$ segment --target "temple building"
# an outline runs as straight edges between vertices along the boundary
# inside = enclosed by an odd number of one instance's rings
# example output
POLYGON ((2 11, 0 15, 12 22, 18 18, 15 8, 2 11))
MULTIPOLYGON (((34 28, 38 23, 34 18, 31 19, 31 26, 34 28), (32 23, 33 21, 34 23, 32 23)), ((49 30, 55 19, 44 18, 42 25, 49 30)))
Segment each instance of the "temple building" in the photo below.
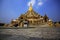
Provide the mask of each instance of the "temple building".
POLYGON ((7 26, 13 27, 14 26, 18 27, 16 26, 21 27, 29 27, 31 25, 38 25, 45 24, 49 22, 49 19, 45 13, 45 16, 42 16, 38 14, 38 13, 33 10, 32 5, 31 3, 30 6, 28 10, 25 14, 21 14, 21 16, 20 16, 16 19, 11 21, 11 23, 7 26))

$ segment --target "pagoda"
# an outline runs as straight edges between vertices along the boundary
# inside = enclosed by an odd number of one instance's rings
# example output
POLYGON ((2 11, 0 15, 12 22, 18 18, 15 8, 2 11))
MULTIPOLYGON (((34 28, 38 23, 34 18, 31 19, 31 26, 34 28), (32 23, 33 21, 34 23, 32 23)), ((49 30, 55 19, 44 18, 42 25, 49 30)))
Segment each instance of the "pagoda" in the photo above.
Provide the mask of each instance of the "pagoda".
POLYGON ((47 23, 49 19, 47 16, 48 15, 42 16, 38 14, 38 13, 33 10, 32 5, 31 3, 30 6, 28 10, 25 14, 21 14, 21 17, 20 15, 17 19, 10 21, 12 22, 8 25, 11 27, 15 26, 18 27, 16 26, 22 27, 26 26, 29 27, 29 25, 39 25, 45 23, 47 23))

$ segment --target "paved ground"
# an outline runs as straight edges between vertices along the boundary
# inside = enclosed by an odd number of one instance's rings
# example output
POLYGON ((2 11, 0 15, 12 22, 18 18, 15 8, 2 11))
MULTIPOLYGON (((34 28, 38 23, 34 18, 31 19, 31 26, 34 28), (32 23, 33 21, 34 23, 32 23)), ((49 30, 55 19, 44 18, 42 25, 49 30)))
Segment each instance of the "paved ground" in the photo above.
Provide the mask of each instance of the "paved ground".
POLYGON ((54 28, 42 27, 38 27, 36 28, 28 28, 24 29, 26 28, 18 29, 0 29, 0 40, 48 40, 46 39, 51 40, 49 39, 54 40, 56 40, 54 39, 59 40, 60 36, 60 28, 54 28))

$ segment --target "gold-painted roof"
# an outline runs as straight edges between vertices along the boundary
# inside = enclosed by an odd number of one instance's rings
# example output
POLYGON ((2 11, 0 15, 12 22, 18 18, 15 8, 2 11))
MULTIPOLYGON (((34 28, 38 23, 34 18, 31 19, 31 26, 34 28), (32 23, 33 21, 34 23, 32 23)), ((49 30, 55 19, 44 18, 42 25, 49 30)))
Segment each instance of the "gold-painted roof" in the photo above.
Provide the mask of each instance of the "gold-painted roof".
MULTIPOLYGON (((30 6, 28 10, 25 14, 23 14, 24 17, 29 17, 27 18, 31 17, 34 18, 32 17, 37 17, 37 19, 40 15, 36 12, 33 10, 32 4, 30 4, 30 6)), ((23 15, 21 15, 21 16, 22 16, 23 15)))

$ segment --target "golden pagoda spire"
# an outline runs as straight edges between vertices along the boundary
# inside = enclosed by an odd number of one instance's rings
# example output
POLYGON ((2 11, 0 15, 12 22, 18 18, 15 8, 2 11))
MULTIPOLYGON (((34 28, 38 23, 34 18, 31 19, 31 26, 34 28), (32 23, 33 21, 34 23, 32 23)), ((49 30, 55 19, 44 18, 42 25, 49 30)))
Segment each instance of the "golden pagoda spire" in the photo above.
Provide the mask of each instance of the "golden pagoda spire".
POLYGON ((32 9, 32 4, 30 3, 29 11, 32 11, 33 7, 32 9))

